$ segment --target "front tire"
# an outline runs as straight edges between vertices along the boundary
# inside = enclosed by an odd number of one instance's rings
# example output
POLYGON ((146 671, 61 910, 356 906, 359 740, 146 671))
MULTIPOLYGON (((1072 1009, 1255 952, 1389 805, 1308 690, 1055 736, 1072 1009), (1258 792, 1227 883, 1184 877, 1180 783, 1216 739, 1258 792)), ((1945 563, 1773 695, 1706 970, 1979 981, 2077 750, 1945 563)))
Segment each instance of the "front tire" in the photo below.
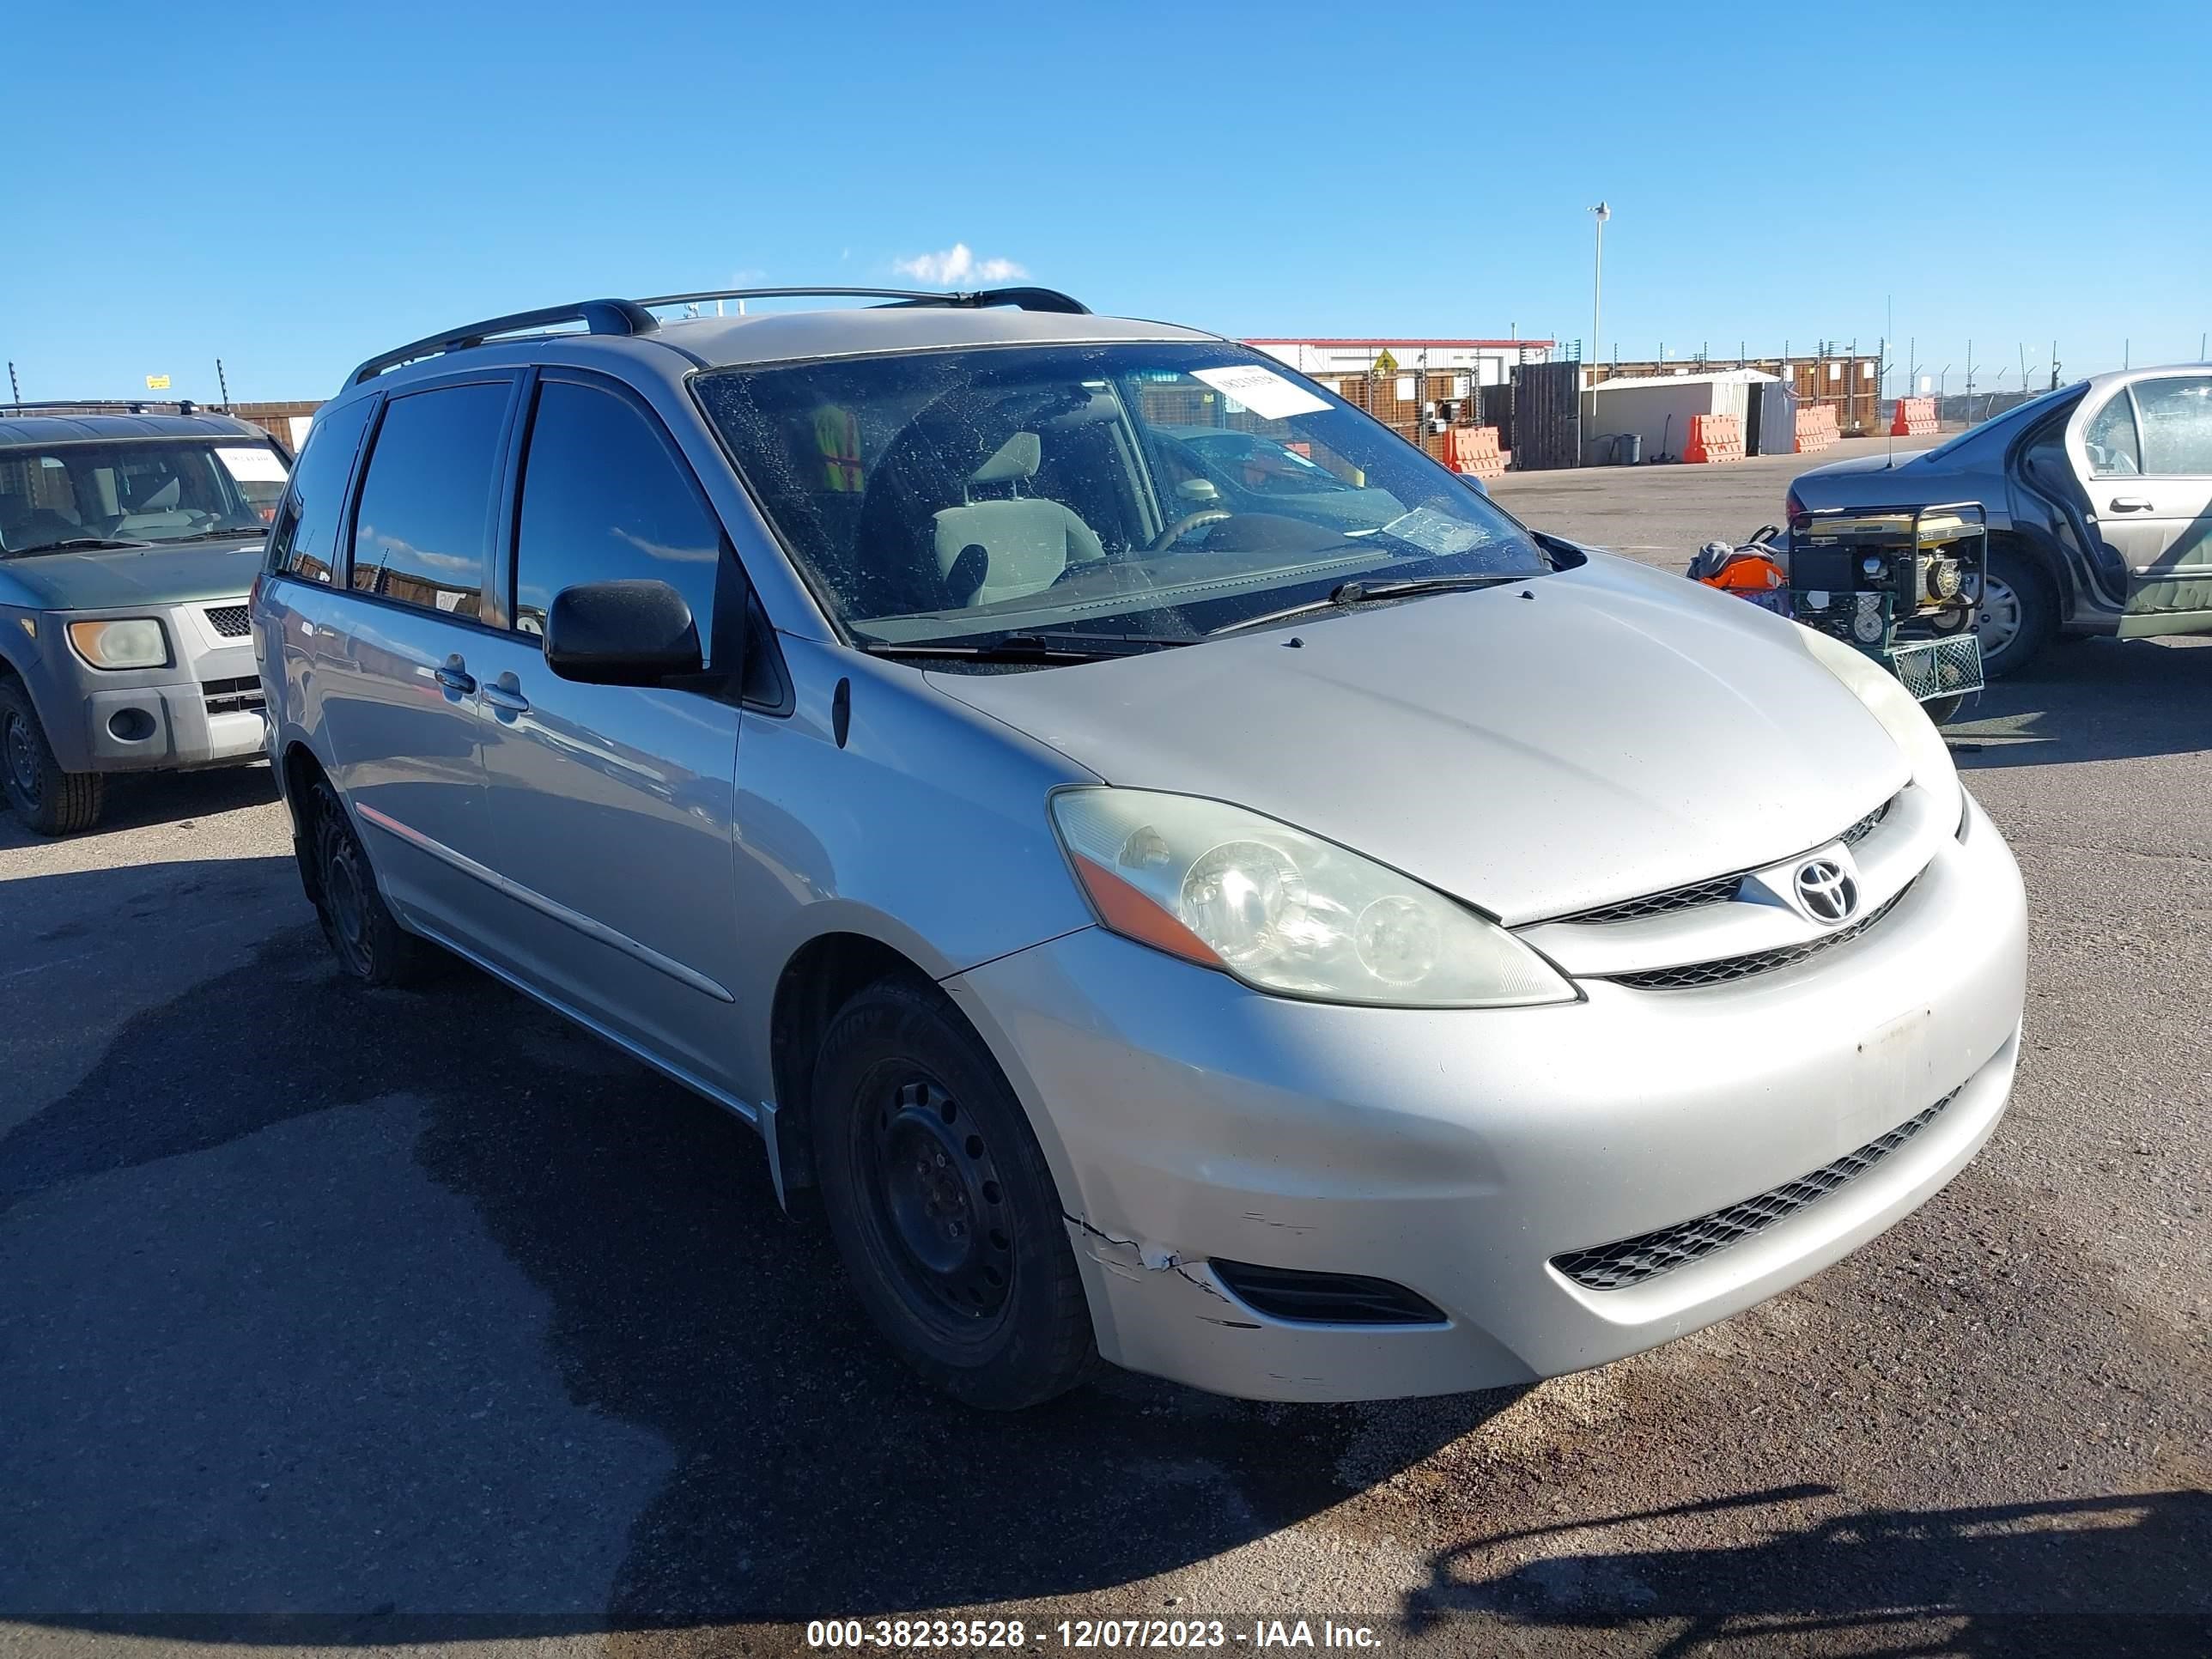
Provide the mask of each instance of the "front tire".
POLYGON ((402 929, 381 897, 368 857, 337 793, 326 780, 317 780, 308 793, 302 873, 325 936, 343 973, 367 986, 386 987, 407 984, 419 976, 425 961, 422 943, 402 929))
POLYGON ((1021 1106, 988 1050, 933 988, 884 981, 857 993, 830 1025, 816 1067, 811 1123, 823 1204, 840 1255, 872 1323, 915 1370, 964 1404, 1010 1411, 1042 1402, 1077 1386, 1097 1362, 1094 1334, 1056 1188, 1021 1106))
POLYGON ((88 830, 98 821, 104 802, 105 776, 95 773, 70 773, 61 768, 27 693, 19 684, 0 682, 0 785, 10 807, 27 828, 44 836, 59 836, 88 830))
POLYGON ((2057 602, 2048 579, 2025 557, 2008 548, 1992 548, 1989 553, 1980 600, 1975 611, 1975 629, 1980 639, 1984 675, 1992 680, 2021 671, 2038 657, 2057 631, 2057 602))

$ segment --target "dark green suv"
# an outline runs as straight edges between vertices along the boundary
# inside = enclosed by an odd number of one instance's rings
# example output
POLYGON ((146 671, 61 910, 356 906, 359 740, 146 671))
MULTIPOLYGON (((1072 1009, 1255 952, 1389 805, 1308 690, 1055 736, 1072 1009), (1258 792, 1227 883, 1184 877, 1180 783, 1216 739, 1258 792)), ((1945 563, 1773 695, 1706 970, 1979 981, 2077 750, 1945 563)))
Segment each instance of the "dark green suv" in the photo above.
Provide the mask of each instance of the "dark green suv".
POLYGON ((246 607, 269 520, 289 474, 289 458, 264 430, 228 416, 202 413, 71 412, 21 405, 0 413, 0 790, 25 825, 45 835, 84 830, 99 817, 106 773, 246 764, 263 757, 264 721, 246 607))

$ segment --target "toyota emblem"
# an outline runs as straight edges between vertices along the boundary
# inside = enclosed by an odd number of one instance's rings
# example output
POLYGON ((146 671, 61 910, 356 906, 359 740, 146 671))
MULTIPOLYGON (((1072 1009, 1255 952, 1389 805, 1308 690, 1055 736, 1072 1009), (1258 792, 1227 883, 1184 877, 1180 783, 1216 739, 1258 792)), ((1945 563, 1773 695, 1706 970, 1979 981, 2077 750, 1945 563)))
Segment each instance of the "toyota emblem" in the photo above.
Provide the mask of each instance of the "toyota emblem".
POLYGON ((1856 878, 1838 862, 1829 859, 1814 859, 1800 866, 1794 878, 1794 888, 1798 902, 1808 915, 1816 921, 1831 924, 1843 921, 1851 915, 1858 905, 1859 891, 1856 878))

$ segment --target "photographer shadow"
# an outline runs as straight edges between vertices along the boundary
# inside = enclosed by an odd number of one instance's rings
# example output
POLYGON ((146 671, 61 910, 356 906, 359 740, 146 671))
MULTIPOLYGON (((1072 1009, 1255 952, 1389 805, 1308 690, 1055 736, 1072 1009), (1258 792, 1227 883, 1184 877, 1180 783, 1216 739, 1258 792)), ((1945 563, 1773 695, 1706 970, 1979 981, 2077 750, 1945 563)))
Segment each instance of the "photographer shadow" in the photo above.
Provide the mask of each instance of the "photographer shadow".
POLYGON ((1432 1559, 1431 1583, 1408 1595, 1404 1617, 1416 1650, 1446 1650, 1466 1615, 1554 1635, 1595 1632, 1662 1659, 1716 1650, 1848 1651, 1894 1659, 1934 1652, 1962 1656, 2212 1651, 2212 1593, 2175 1565, 2212 1559, 2212 1492, 2189 1490, 1930 1510, 1861 1509, 1799 1523, 1792 1516, 1764 1538, 1741 1543, 1744 1511, 1835 1499, 1832 1488, 1806 1486, 1477 1538, 1432 1559), (1638 1547, 1638 1533, 1661 1531, 1694 1541, 1638 1547), (1710 1519, 1730 1541, 1694 1542, 1710 1519))

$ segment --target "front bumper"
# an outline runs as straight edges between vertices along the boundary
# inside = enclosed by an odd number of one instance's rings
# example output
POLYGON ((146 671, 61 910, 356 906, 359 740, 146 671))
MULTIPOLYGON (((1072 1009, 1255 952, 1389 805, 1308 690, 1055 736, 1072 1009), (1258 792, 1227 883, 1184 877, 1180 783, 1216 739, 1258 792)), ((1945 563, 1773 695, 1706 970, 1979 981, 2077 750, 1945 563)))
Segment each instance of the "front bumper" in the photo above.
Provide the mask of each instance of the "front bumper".
POLYGON ((1880 926, 1800 965, 1700 990, 1653 991, 1586 981, 1581 1004, 1491 1012, 1356 1009, 1271 998, 1093 928, 1036 946, 946 981, 1022 1093, 1059 1182, 1103 1353, 1119 1364, 1228 1395, 1304 1401, 1385 1398, 1504 1385, 1598 1364, 1646 1348, 1763 1300, 1829 1264, 1911 1211, 1948 1181, 1989 1136, 2009 1096, 2024 996, 2027 911, 2017 866, 1989 819, 1972 806, 1964 842, 1946 838, 1924 872, 1880 926), (1956 1091, 1946 1109, 1881 1162, 1755 1234, 1625 1289, 1594 1291, 1565 1276, 1552 1260, 1707 1215, 1791 1183, 1868 1146, 1956 1091), (1407 1287, 1444 1312, 1442 1324, 1379 1327, 1276 1320, 1236 1299, 1207 1264, 1215 1258, 1281 1268, 1368 1276, 1407 1287))
POLYGON ((49 613, 40 618, 41 658, 29 672, 41 718, 62 768, 72 773, 181 769, 240 764, 265 758, 265 725, 258 666, 250 636, 220 632, 211 614, 244 614, 242 599, 134 608, 126 614, 157 616, 163 624, 174 660, 167 667, 131 671, 104 671, 88 666, 70 649, 64 637, 67 623, 100 613, 49 613))

